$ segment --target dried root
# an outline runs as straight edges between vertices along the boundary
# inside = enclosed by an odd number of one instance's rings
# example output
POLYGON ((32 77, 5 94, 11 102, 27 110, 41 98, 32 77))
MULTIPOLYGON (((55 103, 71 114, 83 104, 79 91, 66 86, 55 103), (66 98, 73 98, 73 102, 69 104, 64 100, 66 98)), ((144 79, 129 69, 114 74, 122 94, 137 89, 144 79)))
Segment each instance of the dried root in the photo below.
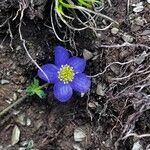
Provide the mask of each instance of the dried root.
POLYGON ((116 130, 120 132, 120 137, 118 137, 118 139, 115 143, 115 147, 117 150, 120 142, 132 137, 139 138, 148 138, 150 135, 150 133, 143 133, 145 134, 136 133, 134 129, 135 129, 135 125, 139 120, 139 119, 143 114, 149 110, 150 110, 150 68, 149 64, 150 56, 150 47, 146 45, 142 44, 131 44, 126 42, 120 45, 119 44, 113 45, 100 45, 100 47, 107 51, 107 54, 112 56, 111 54, 112 50, 115 51, 120 51, 121 49, 124 51, 128 51, 128 49, 126 48, 133 49, 134 53, 130 54, 132 56, 129 56, 121 61, 112 61, 108 64, 106 66, 103 70, 103 71, 98 73, 94 75, 90 75, 90 77, 95 78, 99 77, 101 78, 105 77, 105 79, 109 82, 109 86, 105 95, 106 102, 105 103, 102 110, 99 113, 99 119, 108 112, 110 106, 112 106, 118 113, 117 117, 116 115, 111 114, 114 119, 116 123, 115 124, 112 128, 110 134, 110 139, 113 139, 116 130), (128 116, 127 117, 126 113, 130 107, 131 108, 134 109, 134 113, 132 113, 128 116), (116 73, 116 75, 110 73, 113 72, 113 67, 119 69, 116 73), (121 108, 119 105, 122 103, 121 108), (134 54, 135 52, 136 50, 136 54, 134 54))
MULTIPOLYGON (((92 8, 85 7, 81 5, 75 3, 71 0, 67 0, 67 4, 66 2, 64 5, 63 1, 57 0, 53 2, 52 1, 51 10, 51 21, 53 30, 56 36, 60 41, 64 42, 68 41, 69 38, 66 38, 65 36, 62 38, 58 35, 57 30, 54 24, 54 22, 56 22, 58 28, 62 28, 62 22, 69 30, 76 31, 81 31, 87 29, 91 29, 95 34, 98 30, 99 31, 107 30, 113 23, 117 23, 116 21, 109 17, 101 13, 104 7, 104 2, 102 1, 98 1, 94 0, 93 3, 94 1, 92 8), (110 24, 107 26, 103 28, 97 27, 97 19, 99 18, 103 18, 110 21, 110 24), (68 12, 67 14, 64 13, 62 9, 59 8, 64 6, 68 12), (53 15, 53 10, 55 10, 55 12, 53 15), (76 26, 75 24, 74 22, 76 22, 76 26), (62 2, 63 4, 61 4, 62 2)), ((111 6, 111 2, 112 1, 108 0, 109 5, 111 6)))

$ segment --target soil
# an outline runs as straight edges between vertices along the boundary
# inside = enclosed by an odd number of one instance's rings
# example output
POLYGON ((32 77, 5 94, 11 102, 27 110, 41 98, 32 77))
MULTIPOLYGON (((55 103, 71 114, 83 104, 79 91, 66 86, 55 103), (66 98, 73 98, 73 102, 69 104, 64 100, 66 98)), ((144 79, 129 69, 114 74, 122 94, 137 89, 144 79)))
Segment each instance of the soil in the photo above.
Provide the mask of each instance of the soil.
MULTIPOLYGON (((53 85, 50 85, 46 91, 48 96, 43 100, 35 96, 27 98, 20 104, 13 108, 6 114, 0 117, 0 149, 5 150, 29 150, 33 149, 46 150, 112 150, 116 149, 121 150, 140 150, 149 149, 150 138, 149 136, 141 138, 134 136, 130 136, 124 139, 122 138, 134 132, 138 135, 142 135, 150 133, 150 84, 149 71, 150 59, 149 55, 145 57, 141 60, 140 56, 144 53, 149 54, 150 49, 143 46, 134 46, 105 48, 101 45, 112 45, 124 43, 124 35, 128 35, 134 40, 130 42, 150 46, 150 12, 149 14, 150 4, 143 0, 144 10, 138 13, 133 13, 133 8, 130 3, 130 12, 127 11, 127 2, 119 0, 114 1, 111 8, 106 2, 106 8, 101 12, 117 21, 119 25, 115 25, 104 31, 99 32, 97 36, 90 30, 85 30, 80 32, 76 32, 74 39, 76 48, 68 43, 63 43, 58 40, 52 30, 47 26, 51 26, 49 15, 50 5, 48 1, 33 0, 34 8, 28 7, 24 12, 21 29, 23 38, 25 39, 28 50, 33 59, 40 65, 44 64, 48 62, 53 62, 54 58, 54 47, 57 45, 62 45, 71 51, 75 55, 82 57, 85 49, 92 53, 93 57, 87 61, 86 74, 92 76, 104 71, 109 64, 115 62, 123 63, 138 58, 136 64, 135 62, 125 65, 114 64, 109 67, 106 72, 96 77, 92 77, 92 86, 90 92, 82 96, 78 93, 75 93, 69 102, 63 104, 57 101, 53 95, 53 85), (20 131, 20 136, 19 140, 15 145, 11 145, 12 132, 16 124, 20 131), (74 138, 74 133, 78 127, 83 130, 86 138, 77 143, 74 138), (134 24, 129 18, 136 18, 140 17, 144 20, 142 25, 134 24), (112 34, 112 28, 119 28, 118 34, 112 34), (138 142, 140 143, 140 149, 133 149, 134 145, 138 142), (140 68, 145 71, 142 74, 135 71, 140 68), (138 90, 140 85, 144 85, 141 91, 138 90), (116 80, 117 79, 131 74, 131 76, 116 80), (22 121, 19 120, 20 117, 24 117, 22 121), (32 143, 31 147, 28 146, 32 143)), ((13 19, 19 9, 19 4, 17 0, 3 0, 0 3, 0 75, 1 82, 0 87, 0 112, 26 94, 25 89, 32 81, 34 77, 37 77, 37 69, 25 52, 18 30, 19 19, 20 15, 14 20, 13 19)), ((44 83, 40 81, 41 86, 44 83)), ((64 31, 67 29, 64 26, 64 31)), ((29 3, 27 0, 24 2, 29 3)))

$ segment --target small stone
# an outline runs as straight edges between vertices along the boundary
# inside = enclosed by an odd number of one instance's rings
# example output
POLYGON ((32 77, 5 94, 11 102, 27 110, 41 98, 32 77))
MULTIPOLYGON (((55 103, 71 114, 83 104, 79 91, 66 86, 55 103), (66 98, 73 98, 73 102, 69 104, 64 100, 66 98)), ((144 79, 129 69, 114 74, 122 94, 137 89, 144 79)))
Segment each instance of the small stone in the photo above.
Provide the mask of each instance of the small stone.
MULTIPOLYGON (((3 45, 0 44, 0 49, 3 49, 4 48, 3 45)), ((0 10, 0 12, 1 12, 1 11, 0 10)))
POLYGON ((13 115, 17 115, 21 112, 18 110, 13 110, 12 113, 13 115))
POLYGON ((11 98, 9 98, 9 101, 12 102, 14 100, 11 98))
POLYGON ((19 147, 18 150, 25 150, 27 149, 23 147, 19 147))
POLYGON ((106 87, 100 83, 97 85, 97 87, 96 91, 97 95, 104 96, 105 94, 105 89, 106 87))
POLYGON ((3 148, 2 144, 1 146, 0 144, 0 150, 3 148))
POLYGON ((96 108, 98 105, 98 103, 96 102, 89 102, 88 105, 90 108, 96 108))
POLYGON ((128 50, 123 49, 120 53, 120 55, 121 59, 126 58, 128 55, 129 57, 129 53, 130 54, 128 50))
POLYGON ((84 97, 85 93, 81 93, 81 97, 84 97))
POLYGON ((134 39, 133 38, 132 36, 127 34, 128 33, 124 33, 122 39, 126 42, 132 43, 134 39))
POLYGON ((136 7, 132 9, 134 10, 133 11, 137 13, 142 11, 144 9, 143 2, 140 2, 134 5, 131 5, 136 7))
POLYGON ((79 144, 73 144, 73 148, 76 150, 82 150, 82 149, 79 144))
POLYGON ((17 100, 17 94, 15 92, 13 95, 13 100, 17 100))
POLYGON ((21 114, 17 117, 16 122, 19 123, 24 126, 26 125, 25 115, 23 114, 21 114))
POLYGON ((134 20, 136 25, 143 26, 145 22, 145 18, 144 20, 143 18, 139 16, 140 17, 135 18, 135 20, 134 20))
POLYGON ((101 38, 102 36, 102 34, 100 33, 98 33, 96 34, 97 38, 101 38))
POLYGON ((150 35, 150 30, 144 30, 140 35, 144 36, 149 35, 150 35))
POLYGON ((137 7, 136 7, 132 10, 137 13, 142 11, 144 8, 144 6, 139 6, 137 7))
POLYGON ((43 125, 43 121, 41 120, 37 120, 35 123, 34 132, 38 130, 39 130, 39 128, 43 125))
POLYGON ((2 85, 5 84, 9 84, 10 82, 8 80, 2 79, 0 82, 2 85))
POLYGON ((144 4, 142 3, 144 2, 139 2, 142 0, 132 0, 131 2, 131 6, 134 6, 135 7, 139 5, 139 6, 144 4))
POLYGON ((27 118, 26 125, 29 126, 31 125, 31 119, 27 118))
POLYGON ((23 141, 19 143, 21 144, 20 145, 24 147, 24 146, 28 145, 28 141, 23 141))
POLYGON ((11 145, 14 145, 18 143, 20 138, 20 131, 17 125, 16 125, 13 130, 12 134, 11 145))
POLYGON ((131 30, 132 32, 136 32, 136 31, 140 30, 141 26, 135 25, 137 24, 132 24, 131 26, 131 30))
POLYGON ((11 104, 11 101, 7 100, 5 101, 9 104, 11 104))
POLYGON ((138 140, 137 142, 133 144, 132 150, 144 150, 142 146, 138 140))
POLYGON ((16 48, 16 51, 18 51, 22 49, 20 45, 19 44, 16 48))
POLYGON ((135 63, 139 64, 140 65, 145 59, 145 58, 147 55, 146 51, 144 51, 140 56, 136 58, 135 63))
POLYGON ((114 28, 111 29, 111 33, 115 35, 118 33, 119 29, 114 27, 114 28))
POLYGON ((93 57, 93 53, 92 53, 89 51, 85 49, 83 51, 83 56, 85 60, 88 60, 92 58, 93 57))
POLYGON ((102 141, 102 143, 103 143, 105 147, 109 148, 112 147, 112 143, 110 139, 109 139, 105 141, 102 141))
POLYGON ((17 90, 18 93, 22 93, 24 91, 20 89, 17 90))
POLYGON ((82 142, 86 137, 86 135, 84 131, 82 131, 84 130, 80 128, 76 128, 74 132, 74 140, 77 142, 82 142))

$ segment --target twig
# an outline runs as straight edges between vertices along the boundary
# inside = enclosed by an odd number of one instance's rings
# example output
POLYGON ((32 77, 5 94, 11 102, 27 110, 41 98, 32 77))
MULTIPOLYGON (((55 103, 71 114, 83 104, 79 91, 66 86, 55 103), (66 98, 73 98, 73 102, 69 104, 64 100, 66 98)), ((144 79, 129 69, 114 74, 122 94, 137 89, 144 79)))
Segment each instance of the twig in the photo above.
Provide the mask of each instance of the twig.
POLYGON ((115 64, 122 65, 130 64, 131 63, 135 61, 133 60, 129 60, 131 61, 120 63, 122 62, 114 62, 105 67, 104 71, 96 74, 94 75, 88 76, 94 78, 99 76, 100 75, 101 75, 105 73, 109 67, 115 64))
POLYGON ((12 50, 13 50, 12 44, 13 40, 13 35, 11 29, 9 19, 8 21, 8 29, 10 36, 10 44, 9 45, 12 50))
POLYGON ((27 6, 24 0, 21 1, 23 2, 20 4, 21 10, 20 14, 21 12, 20 18, 19 29, 18 27, 20 39, 22 42, 23 47, 26 53, 30 59, 34 64, 44 75, 49 82, 49 79, 47 75, 37 63, 32 57, 29 52, 26 46, 26 43, 25 38, 24 40, 22 34, 21 29, 22 25, 22 21, 24 14, 25 9, 29 8, 28 7, 28 4, 27 6))
POLYGON ((109 45, 101 45, 98 47, 105 48, 115 48, 128 47, 141 47, 146 48, 150 50, 150 47, 146 45, 142 44, 133 44, 126 42, 124 42, 124 43, 120 45, 121 44, 109 45))
POLYGON ((131 136, 133 136, 137 138, 139 138, 150 137, 150 134, 143 134, 139 135, 135 133, 130 133, 128 134, 122 138, 122 140, 127 138, 131 136))
POLYGON ((28 96, 29 95, 26 95, 22 97, 17 100, 6 108, 0 112, 0 117, 1 117, 5 114, 11 110, 9 109, 11 109, 17 105, 23 102, 28 96))
POLYGON ((0 29, 2 27, 9 21, 10 17, 8 18, 1 24, 0 25, 0 29))
MULTIPOLYGON (((27 98, 30 96, 27 94, 17 100, 6 108, 0 112, 0 117, 1 117, 8 112, 14 107, 21 103, 27 98)), ((39 87, 42 88, 46 88, 48 85, 48 83, 45 84, 39 87)))

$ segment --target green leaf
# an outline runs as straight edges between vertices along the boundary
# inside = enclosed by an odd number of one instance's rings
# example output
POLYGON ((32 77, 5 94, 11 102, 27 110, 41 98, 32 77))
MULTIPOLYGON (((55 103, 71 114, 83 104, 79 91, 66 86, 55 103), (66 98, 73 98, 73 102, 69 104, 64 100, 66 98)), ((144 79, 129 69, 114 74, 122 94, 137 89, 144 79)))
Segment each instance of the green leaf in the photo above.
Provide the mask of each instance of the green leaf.
POLYGON ((41 86, 39 84, 39 80, 38 80, 34 78, 33 82, 27 87, 26 91, 28 95, 33 96, 31 95, 36 95, 40 97, 40 98, 44 98, 46 95, 43 90, 41 86))
POLYGON ((80 0, 77 1, 81 4, 79 5, 82 5, 88 8, 92 8, 92 4, 90 3, 93 1, 80 0))
POLYGON ((64 0, 58 0, 59 4, 60 4, 66 8, 74 8, 75 6, 69 3, 65 3, 64 0))
POLYGON ((40 98, 44 98, 46 95, 44 91, 43 90, 39 90, 36 92, 36 96, 37 94, 40 98))

